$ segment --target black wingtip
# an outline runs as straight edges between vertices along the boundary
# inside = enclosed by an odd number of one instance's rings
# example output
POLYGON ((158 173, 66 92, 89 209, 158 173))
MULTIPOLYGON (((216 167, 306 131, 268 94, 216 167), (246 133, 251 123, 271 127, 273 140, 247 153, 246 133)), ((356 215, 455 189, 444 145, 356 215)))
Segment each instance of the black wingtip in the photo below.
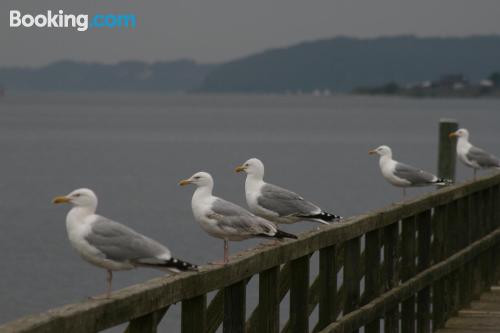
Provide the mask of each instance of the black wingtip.
POLYGON ((321 220, 321 221, 330 222, 337 222, 343 219, 343 217, 338 215, 328 213, 323 211, 323 212, 314 215, 302 216, 298 216, 302 218, 321 220))
POLYGON ((438 178, 435 183, 438 185, 452 185, 454 183, 453 180, 450 179, 438 178))
POLYGON ((276 234, 273 236, 276 238, 282 239, 283 238, 298 239, 298 237, 296 235, 282 231, 283 230, 277 230, 276 234))
POLYGON ((160 265, 163 267, 176 269, 180 271, 196 271, 198 270, 198 266, 182 260, 176 258, 172 258, 168 260, 167 260, 162 264, 160 265))

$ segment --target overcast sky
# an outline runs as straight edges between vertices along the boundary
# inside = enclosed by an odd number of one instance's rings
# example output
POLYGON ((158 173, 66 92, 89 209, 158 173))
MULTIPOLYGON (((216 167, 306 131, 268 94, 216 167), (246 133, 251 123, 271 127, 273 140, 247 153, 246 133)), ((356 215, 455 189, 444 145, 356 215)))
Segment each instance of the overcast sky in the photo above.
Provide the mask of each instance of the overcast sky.
POLYGON ((478 34, 500 34, 500 0, 262 0, 104 0, 0 0, 0 66, 11 65, 39 65, 62 59, 108 62, 133 59, 152 61, 191 58, 204 62, 219 62, 269 48, 289 45, 302 41, 343 35, 361 37, 370 37, 386 35, 413 34, 424 36, 460 36, 478 34), (14 29, 9 27, 9 13, 10 9, 18 9, 27 14, 46 13, 47 9, 57 10, 62 9, 67 13, 83 14, 110 13, 134 13, 139 23, 135 30, 98 30, 79 32, 73 30, 21 28, 14 29))

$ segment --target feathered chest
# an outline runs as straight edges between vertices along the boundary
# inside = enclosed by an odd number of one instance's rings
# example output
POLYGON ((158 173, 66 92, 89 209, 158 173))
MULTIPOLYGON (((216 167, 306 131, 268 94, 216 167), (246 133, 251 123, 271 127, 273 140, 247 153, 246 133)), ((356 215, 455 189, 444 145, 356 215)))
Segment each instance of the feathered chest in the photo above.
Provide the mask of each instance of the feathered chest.
POLYGON ((193 196, 191 204, 194 217, 199 222, 205 221, 209 215, 213 213, 211 209, 213 201, 215 200, 215 197, 196 196, 196 192, 194 196, 193 196))

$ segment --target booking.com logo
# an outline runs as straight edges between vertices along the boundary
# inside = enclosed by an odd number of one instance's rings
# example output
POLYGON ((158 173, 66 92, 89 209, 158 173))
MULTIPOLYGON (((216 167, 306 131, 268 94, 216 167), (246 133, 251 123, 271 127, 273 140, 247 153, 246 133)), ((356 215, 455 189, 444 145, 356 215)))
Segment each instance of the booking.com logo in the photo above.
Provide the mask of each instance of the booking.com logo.
POLYGON ((135 14, 96 14, 89 19, 89 15, 85 14, 65 14, 63 10, 55 12, 48 10, 46 14, 39 14, 35 15, 27 14, 23 14, 18 10, 10 10, 10 27, 15 28, 23 27, 30 28, 34 27, 41 28, 76 28, 76 30, 81 32, 96 28, 106 28, 110 29, 117 28, 136 28, 137 22, 135 14))

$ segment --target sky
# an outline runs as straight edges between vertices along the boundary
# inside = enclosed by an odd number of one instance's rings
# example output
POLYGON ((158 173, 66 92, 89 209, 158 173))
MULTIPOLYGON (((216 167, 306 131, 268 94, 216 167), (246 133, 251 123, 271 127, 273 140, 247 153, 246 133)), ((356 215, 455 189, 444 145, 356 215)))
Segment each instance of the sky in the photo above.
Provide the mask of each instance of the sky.
POLYGON ((371 37, 407 34, 422 36, 464 36, 482 34, 500 34, 500 0, 264 0, 109 0, 105 1, 89 0, 0 0, 0 66, 37 66, 64 59, 109 63, 127 60, 157 61, 190 58, 201 62, 218 63, 271 48, 281 47, 304 41, 338 36, 371 37), (10 10, 20 10, 22 14, 39 14, 61 9, 66 13, 93 15, 97 13, 132 13, 137 17, 136 29, 94 29, 80 33, 74 29, 20 28, 9 28, 10 10))

